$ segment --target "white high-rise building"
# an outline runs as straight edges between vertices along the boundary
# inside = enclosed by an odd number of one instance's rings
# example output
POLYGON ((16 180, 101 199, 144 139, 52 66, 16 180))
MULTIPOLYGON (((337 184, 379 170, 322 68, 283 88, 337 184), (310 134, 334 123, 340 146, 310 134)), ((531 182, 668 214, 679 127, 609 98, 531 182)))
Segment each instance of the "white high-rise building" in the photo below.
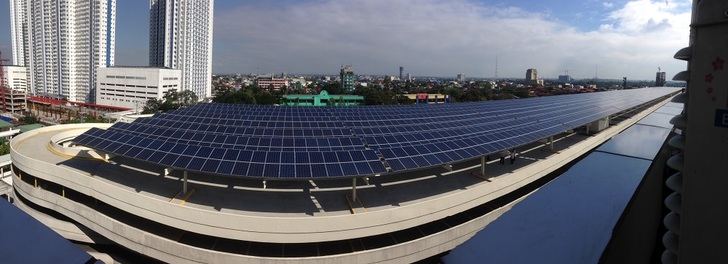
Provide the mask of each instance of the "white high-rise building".
POLYGON ((115 34, 116 0, 60 1, 28 0, 10 0, 12 33, 13 53, 16 64, 26 64, 29 68, 29 92, 36 95, 63 98, 73 101, 95 103, 95 73, 97 68, 114 65, 115 34))
POLYGON ((28 10, 27 6, 29 1, 25 0, 9 0, 10 5, 11 29, 11 40, 12 50, 13 64, 19 66, 29 66, 29 49, 28 40, 29 34, 28 29, 28 10))
POLYGON ((149 62, 151 67, 164 67, 181 70, 182 76, 182 90, 192 90, 201 99, 211 97, 212 59, 213 0, 206 1, 190 0, 150 0, 150 23, 149 62))

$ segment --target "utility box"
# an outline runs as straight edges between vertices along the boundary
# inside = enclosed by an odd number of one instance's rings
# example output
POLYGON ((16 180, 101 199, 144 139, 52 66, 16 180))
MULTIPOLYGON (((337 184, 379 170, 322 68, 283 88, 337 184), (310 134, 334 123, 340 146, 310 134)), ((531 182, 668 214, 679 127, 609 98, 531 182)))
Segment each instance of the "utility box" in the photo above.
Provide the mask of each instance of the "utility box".
POLYGON ((587 125, 588 127, 588 131, 593 132, 598 132, 603 130, 609 127, 610 121, 610 117, 606 117, 593 122, 592 122, 587 125))

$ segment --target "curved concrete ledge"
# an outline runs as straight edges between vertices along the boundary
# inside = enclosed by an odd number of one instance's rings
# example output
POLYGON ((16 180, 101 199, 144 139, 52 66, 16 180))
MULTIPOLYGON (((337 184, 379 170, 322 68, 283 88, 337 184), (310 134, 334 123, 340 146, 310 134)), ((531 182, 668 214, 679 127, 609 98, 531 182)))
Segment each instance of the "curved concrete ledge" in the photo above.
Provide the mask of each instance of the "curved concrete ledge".
POLYGON ((63 131, 59 132, 53 136, 52 136, 48 145, 49 150, 62 154, 75 157, 79 157, 95 159, 106 159, 92 149, 80 146, 70 146, 70 141, 77 136, 83 133, 89 129, 95 127, 104 129, 109 127, 113 124, 73 124, 63 131))
POLYGON ((102 244, 112 244, 112 242, 101 236, 95 235, 91 235, 84 231, 78 226, 70 222, 60 220, 33 209, 26 205, 19 198, 13 203, 19 208, 30 215, 34 218, 63 236, 67 239, 80 242, 102 244))
MULTIPOLYGON (((173 263, 227 263, 231 262, 242 263, 359 263, 366 262, 399 263, 414 262, 440 253, 451 249, 472 237, 475 233, 507 211, 522 198, 497 209, 490 213, 449 229, 426 237, 387 247, 338 255, 300 258, 287 258, 259 257, 233 254, 202 249, 179 243, 148 233, 101 214, 90 208, 28 184, 16 178, 14 182, 15 187, 19 194, 37 205, 53 209, 76 221, 120 245, 154 258, 173 263)), ((20 206, 25 211, 35 211, 25 206, 20 206)), ((56 226, 51 226, 54 230, 59 231, 56 226)))

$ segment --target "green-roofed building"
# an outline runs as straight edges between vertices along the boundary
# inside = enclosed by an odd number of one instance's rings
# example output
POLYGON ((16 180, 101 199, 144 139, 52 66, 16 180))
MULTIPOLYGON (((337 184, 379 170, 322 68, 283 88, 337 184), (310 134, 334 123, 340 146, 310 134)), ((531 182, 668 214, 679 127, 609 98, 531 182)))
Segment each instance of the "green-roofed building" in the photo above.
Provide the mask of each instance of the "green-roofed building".
POLYGON ((20 125, 14 128, 21 130, 20 131, 20 133, 24 133, 25 132, 43 127, 44 127, 44 125, 37 123, 35 124, 20 125))
POLYGON ((322 90, 318 95, 299 94, 285 95, 283 97, 283 105, 290 106, 350 106, 363 104, 364 100, 364 96, 352 95, 330 95, 326 90, 322 90))
POLYGON ((5 131, 9 130, 14 126, 13 124, 3 120, 0 120, 0 131, 5 131))

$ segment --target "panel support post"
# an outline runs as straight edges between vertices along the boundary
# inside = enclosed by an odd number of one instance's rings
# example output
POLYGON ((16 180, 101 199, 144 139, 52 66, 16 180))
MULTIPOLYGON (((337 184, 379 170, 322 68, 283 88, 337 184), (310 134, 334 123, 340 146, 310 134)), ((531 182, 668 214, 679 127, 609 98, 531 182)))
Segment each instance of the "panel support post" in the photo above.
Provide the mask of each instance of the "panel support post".
POLYGON ((183 194, 186 194, 187 192, 187 182, 188 172, 189 171, 185 170, 183 172, 183 194))
POLYGON ((480 172, 481 176, 485 177, 486 158, 486 156, 481 156, 481 161, 480 172))
POLYGON ((352 202, 356 202, 357 198, 356 193, 356 178, 352 178, 352 202))
POLYGON ((549 139, 549 150, 553 151, 554 149, 553 145, 554 139, 553 141, 553 136, 550 136, 549 139))

